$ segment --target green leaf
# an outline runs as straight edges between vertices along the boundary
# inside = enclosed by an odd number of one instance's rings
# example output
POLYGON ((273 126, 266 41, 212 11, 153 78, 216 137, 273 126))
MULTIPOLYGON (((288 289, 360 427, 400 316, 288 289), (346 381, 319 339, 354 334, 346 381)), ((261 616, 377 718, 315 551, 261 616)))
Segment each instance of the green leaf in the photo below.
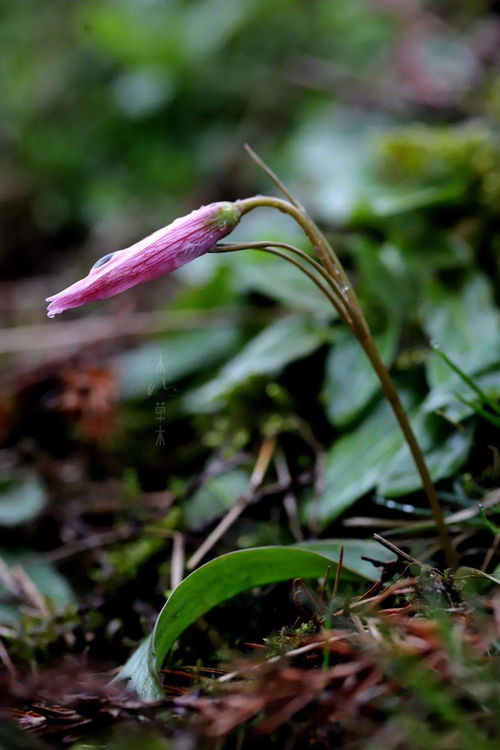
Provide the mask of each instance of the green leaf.
POLYGON ((377 179, 375 171, 375 145, 382 131, 383 119, 377 116, 363 116, 354 108, 335 108, 330 104, 314 109, 310 114, 302 118, 300 126, 290 139, 287 148, 289 159, 293 169, 290 182, 294 192, 299 195, 307 195, 307 203, 317 216, 329 222, 333 220, 343 222, 351 218, 360 205, 371 205, 371 197, 384 189, 377 179))
MULTIPOLYGON (((453 422, 459 422, 475 412, 474 403, 480 404, 480 400, 475 398, 469 386, 463 381, 450 389, 445 387, 433 388, 422 405, 422 410, 428 413, 439 410, 444 412, 453 422), (473 402, 470 404, 464 403, 464 400, 473 402)), ((497 402, 500 398, 500 368, 474 377, 474 384, 483 391, 487 398, 497 402)))
POLYGON ((312 541, 300 542, 294 546, 320 554, 338 563, 341 548, 344 549, 343 567, 344 567, 369 580, 377 580, 379 576, 379 571, 373 564, 360 558, 366 556, 381 562, 389 562, 395 559, 394 554, 374 540, 354 539, 322 539, 312 541))
POLYGON ((32 520, 38 516, 45 507, 47 500, 45 490, 37 476, 30 473, 15 475, 0 484, 0 526, 15 526, 32 520))
MULTIPOLYGON (((429 287, 427 300, 424 310, 424 327, 431 340, 439 345, 454 362, 471 377, 500 361, 500 348, 498 344, 498 335, 500 316, 494 305, 490 284, 483 275, 477 273, 468 277, 461 288, 453 293, 435 282, 429 287)), ((461 383, 460 377, 438 356, 429 356, 427 363, 427 376, 431 389, 450 390, 461 383)))
POLYGON ((211 478, 203 484, 183 506, 184 517, 190 528, 202 522, 207 523, 231 508, 239 496, 248 488, 249 476, 244 471, 235 469, 211 478))
MULTIPOLYGON (((443 439, 432 427, 434 420, 419 415, 411 422, 424 453, 426 461, 431 477, 434 482, 453 475, 462 465, 466 460, 472 444, 472 431, 468 429, 462 431, 456 430, 443 439)), ((419 489, 422 483, 407 445, 404 443, 390 462, 386 465, 382 477, 377 486, 377 493, 387 497, 393 497, 410 493, 419 489)))
POLYGON ((492 575, 475 568, 467 566, 460 566, 454 575, 454 583, 461 589, 471 594, 475 592, 478 593, 491 588, 490 583, 500 585, 500 566, 497 566, 492 575))
POLYGON ((293 309, 309 313, 319 314, 329 318, 335 317, 336 313, 332 305, 321 293, 308 277, 303 274, 296 268, 283 260, 260 253, 250 251, 248 258, 237 266, 238 273, 237 282, 243 291, 256 291, 293 309))
MULTIPOLYGON (((19 623, 20 617, 18 609, 16 605, 13 603, 11 604, 0 604, 0 623, 4 625, 15 626, 19 623)), ((0 586, 0 593, 4 594, 0 586)))
POLYGON ((129 683, 143 700, 159 700, 164 698, 156 676, 156 669, 152 658, 153 634, 149 634, 142 642, 132 654, 112 682, 123 680, 129 683))
MULTIPOLYGON (((1 547, 0 552, 0 558, 9 566, 20 565, 41 595, 62 607, 76 603, 76 599, 67 580, 58 572, 55 566, 40 559, 33 553, 20 550, 13 551, 1 547)), ((19 620, 17 602, 12 598, 4 585, 0 581, 0 596, 5 604, 0 610, 0 622, 14 623, 19 620)))
POLYGON ((427 187, 413 191, 407 188, 407 192, 401 192, 401 185, 391 191, 386 186, 386 195, 375 195, 372 196, 370 208, 376 216, 383 218, 405 213, 441 203, 455 202, 463 193, 463 185, 459 181, 448 185, 427 187))
POLYGON ((386 310, 390 321, 398 321, 400 325, 408 318, 411 311, 409 301, 415 295, 415 283, 407 263, 400 249, 393 244, 385 243, 381 245, 363 236, 352 239, 351 247, 356 259, 356 266, 359 279, 358 286, 361 297, 370 301, 372 305, 376 303, 382 310, 386 310))
MULTIPOLYGON (((380 388, 379 380, 359 343, 349 331, 343 331, 340 340, 332 345, 326 365, 326 379, 322 397, 326 400, 328 416, 333 424, 339 427, 344 426, 354 420, 361 412, 380 388)), ((399 326, 391 323, 383 333, 375 337, 375 343, 386 366, 390 366, 395 355, 399 332, 399 326)))
POLYGON ((169 335, 163 341, 145 344, 118 357, 116 361, 120 382, 121 395, 125 398, 135 398, 170 388, 180 379, 209 367, 233 350, 238 340, 238 332, 236 328, 225 324, 200 330, 186 331, 169 335))
POLYGON ((455 180, 450 184, 419 187, 408 185, 403 186, 400 179, 396 185, 390 185, 380 173, 380 162, 378 155, 381 140, 387 132, 388 122, 385 115, 362 113, 354 107, 333 107, 329 104, 323 107, 314 108, 310 114, 302 117, 300 126, 288 142, 288 161, 293 164, 292 181, 293 193, 307 195, 308 205, 313 209, 316 215, 328 222, 361 221, 375 217, 385 218, 444 202, 453 202, 463 191, 463 182, 455 180))
POLYGON ((327 568, 332 565, 332 561, 325 557, 305 549, 275 546, 242 550, 223 555, 207 563, 189 575, 172 593, 158 616, 151 641, 142 644, 122 670, 119 677, 129 679, 131 684, 143 700, 154 700, 163 696, 158 683, 157 675, 174 643, 186 628, 217 605, 242 592, 257 586, 297 578, 318 578, 324 575, 327 568))
POLYGON ((57 569, 53 564, 41 561, 35 557, 31 559, 19 560, 19 562, 38 589, 43 596, 50 599, 57 604, 63 606, 70 604, 76 603, 76 598, 67 580, 57 569))
POLYGON ((375 487, 389 462, 400 448, 403 439, 389 404, 381 400, 372 410, 364 421, 352 431, 336 440, 327 457, 326 488, 324 494, 316 500, 308 500, 306 514, 309 519, 314 518, 324 524, 336 518, 357 499, 375 487))
POLYGON ((218 407, 221 401, 234 389, 254 377, 276 375, 292 362, 307 356, 317 349, 330 334, 326 327, 311 319, 296 315, 290 315, 269 325, 245 346, 243 350, 223 368, 217 377, 202 387, 188 394, 184 400, 184 405, 188 410, 196 413, 212 411, 218 407))

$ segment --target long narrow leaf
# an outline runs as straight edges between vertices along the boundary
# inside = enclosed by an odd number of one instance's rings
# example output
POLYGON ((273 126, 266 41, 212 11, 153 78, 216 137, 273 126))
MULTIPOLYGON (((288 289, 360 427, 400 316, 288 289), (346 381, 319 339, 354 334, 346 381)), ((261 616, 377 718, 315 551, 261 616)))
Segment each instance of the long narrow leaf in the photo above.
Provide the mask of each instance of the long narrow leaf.
MULTIPOLYGON (((172 593, 158 616, 152 637, 143 643, 119 673, 119 679, 128 679, 131 685, 143 700, 156 700, 163 697, 158 678, 158 674, 172 646, 186 628, 217 605, 242 592, 257 586, 298 578, 318 578, 324 575, 327 568, 335 564, 325 556, 303 549, 276 546, 249 549, 233 552, 214 559, 190 574, 172 593)), ((357 574, 351 570, 351 576, 357 574)))

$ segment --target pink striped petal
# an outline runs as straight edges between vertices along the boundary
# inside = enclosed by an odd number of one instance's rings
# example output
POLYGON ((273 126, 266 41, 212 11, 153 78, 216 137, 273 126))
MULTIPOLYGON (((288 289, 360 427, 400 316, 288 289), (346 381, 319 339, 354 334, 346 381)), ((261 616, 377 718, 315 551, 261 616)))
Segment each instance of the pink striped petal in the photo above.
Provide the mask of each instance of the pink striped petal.
POLYGON ((111 253, 97 262, 86 277, 57 294, 47 298, 48 306, 48 316, 52 317, 66 310, 97 300, 108 298, 139 284, 175 270, 214 248, 218 241, 231 232, 238 223, 241 216, 240 210, 237 204, 228 202, 216 202, 198 209, 184 217, 178 218, 167 226, 157 231, 128 248, 111 253))

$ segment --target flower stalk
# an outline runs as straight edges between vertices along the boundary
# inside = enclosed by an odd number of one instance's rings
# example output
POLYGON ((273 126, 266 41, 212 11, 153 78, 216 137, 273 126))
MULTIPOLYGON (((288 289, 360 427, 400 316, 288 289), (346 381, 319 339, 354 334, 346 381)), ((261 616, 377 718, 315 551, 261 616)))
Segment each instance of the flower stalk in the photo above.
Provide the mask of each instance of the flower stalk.
MULTIPOLYGON (((267 196, 258 196, 238 201, 242 216, 256 208, 265 207, 273 208, 292 217, 304 231, 318 257, 318 262, 297 248, 278 243, 251 243, 232 246, 234 250, 246 248, 263 249, 285 258, 301 269, 326 296, 358 340, 369 360, 379 380, 384 393, 390 404, 410 451, 427 497, 446 562, 451 569, 457 568, 457 555, 446 526, 442 509, 422 451, 400 398, 388 371, 381 358, 354 289, 339 259, 319 228, 270 168, 247 145, 246 150, 285 195, 288 200, 267 196), (323 277, 321 282, 314 273, 276 247, 281 247, 298 255, 323 277)), ((223 250, 218 246, 217 251, 223 250)))
POLYGON ((52 317, 66 310, 94 301, 111 297, 136 285, 172 271, 208 252, 227 252, 251 249, 265 251, 288 261, 309 277, 329 301, 360 343, 378 377, 407 443, 423 484, 448 567, 456 567, 456 553, 447 530, 442 510, 426 462, 396 389, 375 345, 371 332, 350 280, 334 250, 320 229, 277 176, 249 146, 245 149, 284 195, 285 199, 271 196, 256 196, 232 202, 219 202, 202 207, 127 248, 110 253, 96 263, 85 278, 48 299, 48 315, 52 317), (316 258, 293 245, 276 242, 252 242, 221 245, 217 244, 233 230, 245 214, 262 207, 274 209, 286 214, 295 220, 311 243, 316 258))
POLYGON ((260 242, 226 243, 217 246, 210 252, 215 253, 224 253, 251 249, 263 251, 281 258, 288 261, 304 273, 328 299, 343 319, 350 320, 349 314, 342 301, 337 295, 336 290, 332 285, 330 277, 323 267, 308 254, 296 247, 287 243, 262 241, 260 242), (321 276, 321 280, 303 263, 298 262, 295 258, 281 250, 287 250, 294 255, 299 257, 314 269, 321 276))

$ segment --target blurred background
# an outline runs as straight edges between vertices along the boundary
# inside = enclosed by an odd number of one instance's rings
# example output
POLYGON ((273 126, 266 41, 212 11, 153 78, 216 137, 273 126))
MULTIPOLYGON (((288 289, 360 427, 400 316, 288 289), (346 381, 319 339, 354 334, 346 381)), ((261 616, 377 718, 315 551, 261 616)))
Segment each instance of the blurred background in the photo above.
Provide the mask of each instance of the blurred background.
MULTIPOLYGON (((432 339, 492 397, 499 392, 498 298, 500 167, 500 4, 486 0, 123 0, 27 2, 3 0, 0 12, 0 226, 0 378, 0 547, 5 560, 40 555, 30 569, 39 587, 63 607, 78 601, 93 613, 92 627, 124 657, 123 633, 139 638, 170 585, 171 538, 182 533, 187 550, 195 549, 217 519, 246 490, 256 457, 269 439, 278 446, 267 476, 270 485, 211 553, 257 544, 286 543, 328 530, 329 536, 357 536, 355 517, 415 519, 427 516, 417 477, 364 358, 311 285, 292 268, 255 252, 202 258, 174 274, 48 321, 43 299, 84 276, 98 257, 126 246, 204 203, 276 191, 241 148, 248 141, 281 176, 327 233, 353 277, 382 352, 411 410, 434 476, 450 512, 497 483, 499 471, 490 424, 475 413, 466 384, 428 348, 432 339)), ((285 218, 265 210, 245 218, 232 238, 290 240, 307 248, 297 228, 285 218)), ((1 616, 15 628, 18 603, 3 595, 1 616)))

